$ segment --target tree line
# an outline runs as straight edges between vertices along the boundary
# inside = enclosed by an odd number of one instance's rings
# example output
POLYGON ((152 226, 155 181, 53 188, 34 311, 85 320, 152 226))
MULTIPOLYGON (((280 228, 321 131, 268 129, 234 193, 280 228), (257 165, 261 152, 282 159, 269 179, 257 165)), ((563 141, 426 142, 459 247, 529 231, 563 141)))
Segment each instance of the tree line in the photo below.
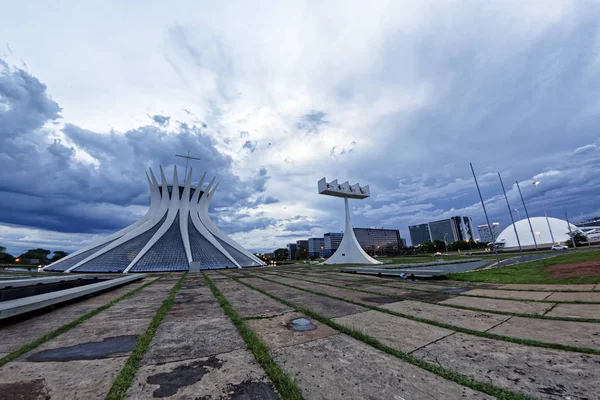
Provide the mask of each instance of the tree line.
POLYGON ((23 263, 25 264, 37 259, 34 263, 46 265, 59 260, 67 256, 69 253, 59 250, 53 251, 41 248, 31 249, 17 256, 14 256, 6 252, 6 248, 4 246, 0 246, 0 263, 5 264, 23 263))

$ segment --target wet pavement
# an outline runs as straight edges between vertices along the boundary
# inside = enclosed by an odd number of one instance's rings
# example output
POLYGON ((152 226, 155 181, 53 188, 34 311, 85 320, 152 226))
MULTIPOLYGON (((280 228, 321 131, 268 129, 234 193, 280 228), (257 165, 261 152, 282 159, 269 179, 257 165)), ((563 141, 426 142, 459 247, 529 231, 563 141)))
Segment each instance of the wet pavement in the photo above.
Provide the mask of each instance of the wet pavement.
MULTIPOLYGON (((294 380, 306 399, 399 399, 492 398, 487 395, 430 372, 393 355, 393 351, 408 353, 420 360, 495 386, 543 399, 593 399, 600 390, 600 339, 600 321, 574 321, 566 318, 598 318, 598 304, 572 304, 567 301, 595 302, 598 298, 597 285, 488 285, 397 281, 323 271, 307 267, 304 274, 263 269, 208 272, 216 287, 270 352, 278 366, 294 380), (247 284, 302 308, 300 313, 290 306, 227 277, 232 274, 247 284), (546 343, 546 347, 518 344, 501 338, 528 339, 546 343), (557 350, 554 345, 575 346, 573 351, 557 350), (528 318, 501 313, 524 313, 528 318), (469 329, 470 334, 460 333, 461 328, 469 329), (361 333, 353 338, 345 333, 361 333)), ((200 274, 188 274, 147 350, 125 397, 132 399, 279 399, 277 390, 246 345, 235 325, 223 310, 200 274)), ((103 399, 135 346, 180 275, 170 275, 0 368, 0 398, 39 399, 103 399)), ((115 291, 1 328, 0 354, 5 354, 123 294, 115 291)))

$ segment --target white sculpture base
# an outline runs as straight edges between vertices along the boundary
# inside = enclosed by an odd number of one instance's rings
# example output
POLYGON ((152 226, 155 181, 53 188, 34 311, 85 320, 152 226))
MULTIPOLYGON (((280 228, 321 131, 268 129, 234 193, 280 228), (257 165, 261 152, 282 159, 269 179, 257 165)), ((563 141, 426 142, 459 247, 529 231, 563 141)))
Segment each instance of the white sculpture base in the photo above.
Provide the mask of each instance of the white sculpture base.
POLYGON ((353 231, 348 202, 348 198, 344 197, 345 207, 345 227, 343 239, 335 253, 328 259, 321 264, 382 264, 382 263, 369 256, 360 246, 353 231))

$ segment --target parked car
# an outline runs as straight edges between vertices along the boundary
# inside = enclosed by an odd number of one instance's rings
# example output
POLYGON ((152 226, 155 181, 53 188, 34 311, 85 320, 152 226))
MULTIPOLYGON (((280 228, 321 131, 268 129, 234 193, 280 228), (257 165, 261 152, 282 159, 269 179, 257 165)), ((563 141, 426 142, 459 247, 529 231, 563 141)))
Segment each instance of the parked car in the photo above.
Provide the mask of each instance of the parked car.
POLYGON ((567 250, 568 248, 568 246, 562 245, 553 245, 551 249, 557 251, 563 250, 567 250))

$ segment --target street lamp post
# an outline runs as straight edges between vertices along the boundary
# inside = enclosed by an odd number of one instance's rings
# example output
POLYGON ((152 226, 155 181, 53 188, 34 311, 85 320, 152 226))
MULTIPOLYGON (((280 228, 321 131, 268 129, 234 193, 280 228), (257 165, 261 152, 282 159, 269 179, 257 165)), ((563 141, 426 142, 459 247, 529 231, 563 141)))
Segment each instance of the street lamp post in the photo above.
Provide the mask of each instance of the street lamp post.
POLYGON ((509 212, 513 227, 514 231, 517 241, 522 260, 523 261, 524 261, 521 243, 513 216, 508 198, 506 194, 506 193, 500 173, 498 173, 498 175, 504 195, 509 212))
POLYGON ((535 245, 536 251, 540 251, 539 250, 535 236, 533 229, 528 212, 520 188, 519 183, 520 182, 516 181, 516 184, 522 201, 524 210, 528 221, 533 239, 535 245))
POLYGON ((444 236, 443 240, 444 239, 446 254, 448 254, 448 245, 446 239, 446 235, 447 237, 448 233, 446 233, 445 232, 444 236))
POLYGON ((538 187, 540 183, 539 181, 532 182, 536 188, 536 191, 542 202, 542 206, 547 224, 550 234, 553 246, 555 243, 556 245, 551 227, 547 214, 544 200, 543 200, 538 187))

